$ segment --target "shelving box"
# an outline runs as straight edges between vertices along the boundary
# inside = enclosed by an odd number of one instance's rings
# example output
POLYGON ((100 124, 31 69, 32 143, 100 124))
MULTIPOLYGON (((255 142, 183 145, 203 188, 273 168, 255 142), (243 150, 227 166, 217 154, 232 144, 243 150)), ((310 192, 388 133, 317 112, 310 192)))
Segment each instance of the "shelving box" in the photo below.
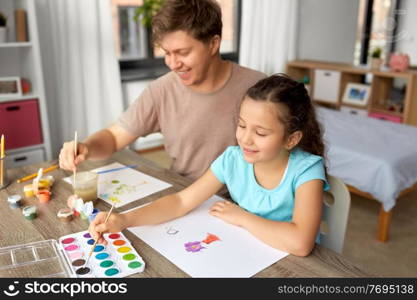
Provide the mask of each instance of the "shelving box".
POLYGON ((314 89, 313 98, 319 101, 328 102, 336 104, 339 100, 339 94, 341 74, 339 71, 328 70, 320 69, 315 69, 314 89))
POLYGON ((2 132, 7 138, 6 150, 19 148, 33 145, 42 144, 43 140, 37 99, 30 99, 32 100, 15 101, 0 103, 0 127, 2 132))

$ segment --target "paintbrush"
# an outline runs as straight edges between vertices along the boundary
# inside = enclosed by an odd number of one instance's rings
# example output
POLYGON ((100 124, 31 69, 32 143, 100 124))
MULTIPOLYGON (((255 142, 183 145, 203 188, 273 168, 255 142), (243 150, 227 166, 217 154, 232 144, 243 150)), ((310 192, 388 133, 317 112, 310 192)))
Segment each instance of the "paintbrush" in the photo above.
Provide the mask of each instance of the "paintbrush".
MULTIPOLYGON (((100 233, 99 237, 96 239, 90 251, 86 261, 83 267, 84 269, 86 265, 87 265, 90 258, 99 240, 102 236, 102 233, 100 233)), ((104 224, 106 224, 111 214, 114 207, 114 203, 113 203, 111 208, 104 222, 104 224)))

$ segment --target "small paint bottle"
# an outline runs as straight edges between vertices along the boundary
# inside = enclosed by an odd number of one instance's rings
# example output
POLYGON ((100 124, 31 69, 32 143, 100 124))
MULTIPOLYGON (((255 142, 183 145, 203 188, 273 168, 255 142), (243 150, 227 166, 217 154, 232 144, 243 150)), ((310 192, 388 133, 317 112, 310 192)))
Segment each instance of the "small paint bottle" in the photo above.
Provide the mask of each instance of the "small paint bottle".
POLYGON ((40 185, 41 183, 45 183, 48 188, 51 188, 54 182, 54 177, 51 175, 47 175, 49 176, 42 177, 40 181, 40 185))
POLYGON ((36 218, 37 216, 37 208, 34 206, 28 206, 24 207, 22 212, 25 218, 29 220, 32 220, 36 218))
POLYGON ((48 190, 39 190, 38 192, 37 190, 36 196, 40 203, 46 203, 50 201, 51 196, 51 192, 48 190))
POLYGON ((94 208, 92 214, 88 216, 88 219, 90 223, 93 221, 99 212, 100 211, 96 208, 94 208))
MULTIPOLYGON (((50 186, 49 187, 49 182, 46 180, 39 180, 38 185, 38 190, 42 190, 47 189, 49 190, 50 186)), ((35 182, 32 183, 32 189, 33 187, 35 182)))
POLYGON ((57 214, 58 219, 63 222, 67 223, 71 221, 73 218, 73 212, 72 210, 68 208, 63 208, 65 209, 60 209, 57 214))
POLYGON ((27 184, 29 185, 25 185, 23 189, 25 197, 29 197, 28 198, 35 196, 34 195, 33 185, 31 184, 27 184))
POLYGON ((87 220, 88 218, 88 217, 84 212, 80 212, 80 218, 83 220, 87 220))
POLYGON ((13 209, 20 207, 22 203, 22 197, 19 195, 12 195, 8 197, 8 202, 9 206, 13 209))

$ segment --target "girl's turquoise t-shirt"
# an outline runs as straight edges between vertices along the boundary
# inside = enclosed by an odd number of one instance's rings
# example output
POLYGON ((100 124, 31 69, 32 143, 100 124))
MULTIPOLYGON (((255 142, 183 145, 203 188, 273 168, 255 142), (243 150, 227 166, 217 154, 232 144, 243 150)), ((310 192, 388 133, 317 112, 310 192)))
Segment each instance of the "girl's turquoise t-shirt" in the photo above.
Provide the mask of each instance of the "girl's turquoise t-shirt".
POLYGON ((211 169, 219 181, 226 185, 233 200, 246 210, 264 218, 277 221, 289 222, 292 220, 295 198, 295 192, 300 185, 308 181, 316 179, 320 179, 324 181, 324 190, 328 190, 329 186, 326 180, 324 166, 322 157, 308 153, 297 148, 291 151, 286 171, 283 178, 278 186, 270 190, 264 188, 257 183, 254 173, 253 165, 245 161, 241 150, 239 146, 230 146, 211 164, 211 169))

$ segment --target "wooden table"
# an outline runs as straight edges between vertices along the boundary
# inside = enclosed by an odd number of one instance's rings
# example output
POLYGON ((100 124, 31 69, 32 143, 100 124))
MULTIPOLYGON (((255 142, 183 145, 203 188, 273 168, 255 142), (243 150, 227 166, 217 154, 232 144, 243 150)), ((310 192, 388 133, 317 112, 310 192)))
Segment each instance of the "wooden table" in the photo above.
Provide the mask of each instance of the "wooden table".
MULTIPOLYGON (((66 200, 72 193, 72 187, 61 179, 70 175, 69 171, 57 170, 47 173, 53 175, 56 180, 52 189, 53 196, 51 202, 42 205, 34 198, 24 198, 24 205, 37 205, 39 216, 33 221, 26 220, 22 215, 21 209, 11 209, 8 205, 6 200, 8 195, 17 194, 23 195, 23 186, 29 182, 17 184, 17 179, 29 174, 34 173, 41 167, 47 167, 54 162, 45 162, 39 164, 8 170, 8 176, 13 183, 6 188, 0 191, 0 211, 2 212, 0 220, 0 247, 12 246, 50 239, 57 239, 62 236, 88 229, 88 221, 77 218, 69 223, 60 222, 56 216, 59 209, 66 206, 66 200)), ((303 258, 290 255, 255 275, 254 277, 375 277, 351 263, 344 257, 332 251, 318 245, 308 257, 303 258)), ((167 189, 131 203, 119 209, 120 212, 154 200, 160 197, 180 190, 191 183, 190 181, 170 171, 159 167, 153 163, 128 150, 123 150, 105 161, 97 162, 87 162, 79 167, 79 171, 88 170, 117 161, 125 165, 138 164, 138 170, 172 184, 173 186, 167 189)), ((133 234, 126 230, 122 232, 127 236, 143 258, 146 263, 145 271, 134 275, 136 277, 189 277, 188 275, 133 234)), ((97 201, 96 207, 102 210, 109 210, 109 205, 103 201, 97 201)))

